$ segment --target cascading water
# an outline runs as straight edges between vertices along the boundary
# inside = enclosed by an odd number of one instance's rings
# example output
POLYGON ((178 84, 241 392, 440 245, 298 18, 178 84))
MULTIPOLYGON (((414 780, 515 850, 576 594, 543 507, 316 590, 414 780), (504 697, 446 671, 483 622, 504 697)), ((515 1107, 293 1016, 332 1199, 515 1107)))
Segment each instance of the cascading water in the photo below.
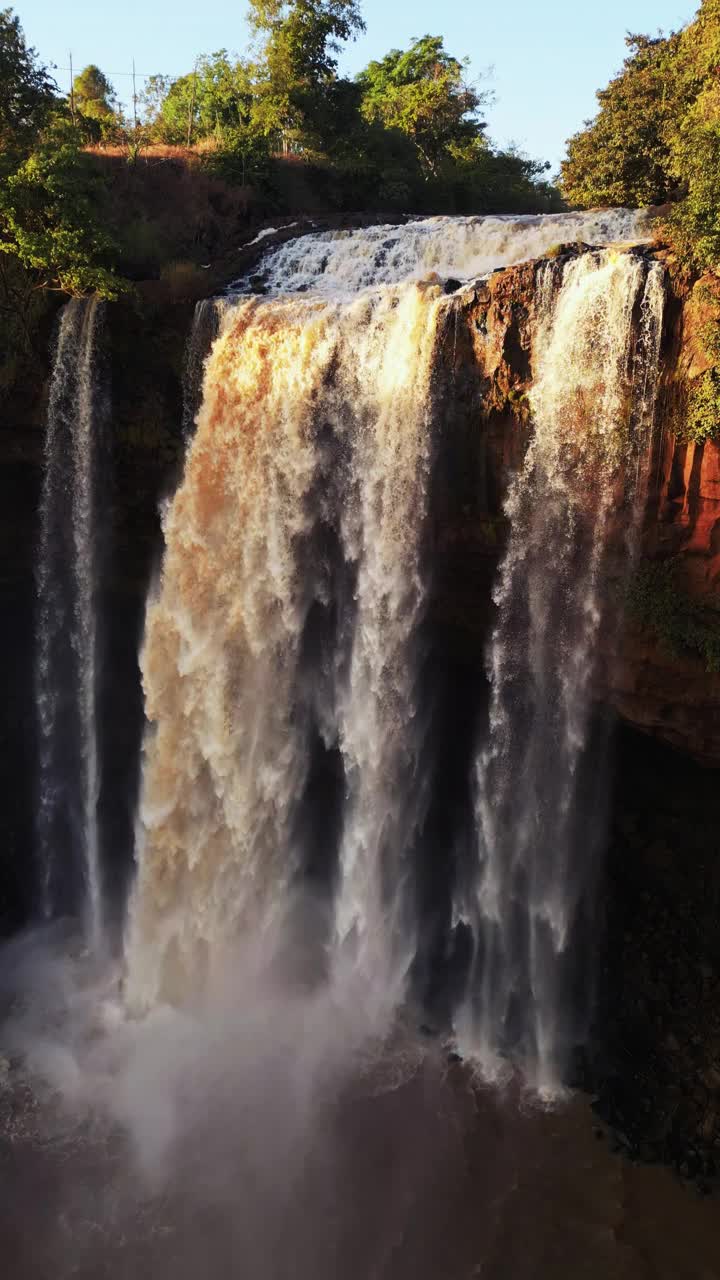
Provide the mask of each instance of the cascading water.
POLYGON ((413 717, 415 635, 423 600, 420 554, 428 464, 430 378, 436 321, 445 301, 438 290, 413 285, 362 297, 349 304, 312 300, 243 301, 227 312, 207 369, 204 399, 181 487, 165 518, 166 553, 159 593, 149 608, 143 666, 148 716, 154 727, 146 746, 138 879, 129 917, 128 998, 143 1007, 162 993, 180 993, 219 963, 239 932, 271 925, 285 910, 303 863, 295 824, 309 769, 309 742, 313 735, 344 758, 347 780, 347 809, 338 868, 335 946, 386 991, 396 942, 392 925, 403 899, 403 853, 412 837, 418 803, 409 801, 416 751, 413 717), (353 583, 354 604, 338 622, 325 659, 304 682, 301 660, 311 613, 335 607, 343 578, 353 583))
MULTIPOLYGON (((561 240, 641 240, 647 232, 642 214, 621 211, 540 218, 431 219, 401 227, 307 236, 273 251, 262 266, 268 286, 286 296, 228 299, 205 371, 204 396, 180 489, 164 515, 165 557, 161 580, 149 607, 142 664, 149 722, 138 838, 138 874, 128 913, 126 996, 133 1007, 146 1009, 163 996, 182 1002, 222 968, 239 937, 280 933, 316 872, 319 808, 341 811, 322 890, 332 904, 320 943, 329 975, 390 1012, 402 1002, 418 941, 416 856, 429 806, 423 753, 430 748, 421 684, 421 642, 428 590, 425 542, 434 422, 433 372, 441 325, 457 313, 456 279, 537 254, 561 240), (447 293, 437 283, 438 270, 453 278, 447 293)), ((638 253, 593 252, 549 264, 538 277, 531 405, 536 434, 508 499, 511 533, 496 593, 500 613, 490 652, 490 731, 477 765, 478 867, 471 892, 458 885, 454 912, 472 925, 475 955, 461 1038, 492 1075, 509 1055, 543 1091, 556 1084, 568 1041, 565 959, 591 879, 593 841, 583 829, 582 782, 598 634, 609 629, 614 507, 623 499, 629 541, 637 534, 643 484, 643 443, 653 414, 662 298, 661 272, 638 253)))
POLYGON ((37 575, 38 610, 36 674, 39 744, 38 844, 43 914, 48 918, 78 906, 67 888, 79 871, 86 936, 89 945, 96 950, 102 938, 102 892, 98 826, 99 769, 96 715, 97 649, 95 487, 96 434, 99 424, 96 352, 102 306, 95 299, 70 301, 61 312, 49 395, 37 575))
POLYGON ((383 225, 361 230, 343 230, 312 234, 290 241, 271 252, 255 271, 270 289, 278 292, 307 291, 328 294, 352 294, 361 289, 438 275, 441 279, 471 280, 499 268, 542 256, 557 244, 574 242, 596 245, 644 240, 651 237, 651 221, 644 211, 614 209, 594 212, 544 215, 427 218, 400 226, 383 225))
MULTIPOLYGON (((664 296, 661 267, 632 254, 602 253, 577 257, 557 273, 550 263, 539 281, 533 353, 535 376, 530 399, 534 434, 523 466, 512 483, 506 505, 511 533, 494 596, 499 612, 487 659, 491 690, 488 737, 477 762, 477 826, 479 865, 474 904, 467 913, 475 933, 476 954, 472 984, 462 1023, 463 1040, 491 1079, 505 1072, 507 1058, 519 1059, 527 1079, 544 1095, 557 1091, 578 1029, 573 1022, 572 984, 579 981, 570 947, 580 925, 580 912, 593 886, 594 862, 603 833, 583 770, 589 744, 593 682, 601 639, 610 647, 645 496, 641 459, 649 459, 664 296), (618 564, 618 509, 630 537, 618 564), (640 333, 635 343, 635 314, 640 307, 640 333)), ((580 988, 586 1006, 589 987, 580 988)))
POLYGON ((219 331, 225 300, 218 298, 201 299, 196 305, 189 335, 186 344, 183 374, 183 410, 182 425, 183 437, 187 440, 192 433, 197 413, 201 405, 205 364, 213 343, 219 331))

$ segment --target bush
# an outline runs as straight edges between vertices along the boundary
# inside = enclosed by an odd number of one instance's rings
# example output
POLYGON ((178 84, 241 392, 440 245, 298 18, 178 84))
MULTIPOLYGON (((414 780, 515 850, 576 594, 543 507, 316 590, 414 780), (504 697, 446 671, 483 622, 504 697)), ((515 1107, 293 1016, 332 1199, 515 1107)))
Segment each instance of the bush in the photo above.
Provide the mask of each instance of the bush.
POLYGON ((720 369, 715 367, 706 371, 691 383, 688 393, 684 418, 677 433, 680 438, 699 443, 720 440, 720 369))
POLYGON ((676 657, 690 652, 702 658, 708 673, 720 672, 720 612, 712 608, 703 607, 689 597, 677 582, 677 568, 671 561, 661 562, 646 562, 639 568, 628 590, 627 601, 629 614, 640 625, 651 631, 666 649, 676 657))

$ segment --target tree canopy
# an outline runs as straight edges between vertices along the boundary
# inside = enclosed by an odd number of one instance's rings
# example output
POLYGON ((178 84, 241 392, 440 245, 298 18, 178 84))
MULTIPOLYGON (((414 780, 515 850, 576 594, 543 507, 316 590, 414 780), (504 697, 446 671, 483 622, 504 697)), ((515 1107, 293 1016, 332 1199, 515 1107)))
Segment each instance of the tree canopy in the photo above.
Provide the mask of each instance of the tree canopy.
POLYGON ((10 8, 0 10, 0 153, 6 153, 27 147, 45 125, 58 100, 57 86, 45 68, 40 64, 35 50, 28 47, 18 18, 10 8))
POLYGON ((104 121, 114 118, 117 108, 117 101, 114 89, 107 77, 95 64, 89 64, 73 80, 73 94, 75 106, 86 116, 92 119, 104 121))
POLYGON ((684 261, 700 269, 720 262, 720 90, 717 77, 720 64, 720 0, 703 0, 694 20, 681 30, 665 37, 628 36, 629 56, 619 74, 598 94, 599 112, 569 143, 561 180, 563 193, 571 203, 583 207, 599 204, 639 205, 673 203, 667 224, 684 261))
POLYGON ((357 0, 251 0, 249 20, 259 42, 258 56, 253 66, 256 99, 253 118, 259 130, 266 136, 279 135, 285 148, 302 145, 302 133, 317 134, 318 122, 327 116, 324 95, 337 84, 337 62, 341 44, 353 38, 365 28, 357 0))
POLYGON ((637 206, 662 203, 676 193, 678 186, 672 163, 672 134, 679 107, 679 86, 671 71, 677 40, 631 35, 625 40, 630 52, 619 75, 597 94, 600 109, 596 118, 568 142, 568 159, 562 165, 562 188, 571 203, 583 206, 598 204, 637 206))
POLYGON ((160 100, 154 112, 155 131, 167 142, 181 143, 201 137, 213 136, 220 141, 228 133, 247 124, 252 111, 253 97, 248 64, 241 60, 235 60, 223 49, 209 56, 198 59, 194 71, 173 81, 155 79, 149 90, 159 88, 160 100))
POLYGON ((365 29, 358 0, 250 0, 250 21, 255 32, 264 37, 263 55, 272 62, 277 58, 286 64, 295 81, 321 82, 334 76, 337 70, 337 58, 341 45, 365 29))
MULTIPOLYGON (((112 268, 112 242, 104 226, 104 182, 83 149, 88 136, 81 124, 73 123, 67 102, 61 97, 54 81, 40 64, 34 50, 28 48, 18 18, 7 9, 0 12, 0 256, 0 310, 18 322, 5 336, 9 344, 26 337, 26 317, 32 310, 32 295, 39 291, 56 290, 76 295, 95 290, 107 297, 115 296, 123 284, 112 268)), ((108 99, 110 86, 97 68, 88 68, 78 79, 86 95, 93 96, 99 87, 108 99)))
POLYGON ((432 175, 438 175, 443 158, 451 156, 459 157, 482 141, 485 124, 479 118, 479 110, 487 95, 480 94, 466 82, 466 64, 446 52, 442 37, 426 35, 413 41, 408 51, 393 50, 381 60, 371 62, 358 78, 363 91, 362 112, 367 120, 382 123, 384 127, 399 130, 412 140, 425 170, 432 175))
POLYGON ((78 150, 72 137, 66 135, 64 140, 54 138, 37 148, 8 178, 0 190, 0 253, 13 256, 27 272, 29 287, 57 290, 73 295, 94 291, 111 298, 116 296, 123 286, 111 269, 112 240, 103 227, 103 183, 91 167, 88 157, 78 150))

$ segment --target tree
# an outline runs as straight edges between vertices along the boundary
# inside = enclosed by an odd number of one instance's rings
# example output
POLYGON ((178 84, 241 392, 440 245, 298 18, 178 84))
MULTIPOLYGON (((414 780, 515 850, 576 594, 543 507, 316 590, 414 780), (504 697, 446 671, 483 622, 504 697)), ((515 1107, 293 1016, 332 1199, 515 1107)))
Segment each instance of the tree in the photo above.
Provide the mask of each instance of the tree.
POLYGON ((174 82, 172 77, 160 74, 148 76, 138 97, 138 103, 143 122, 148 129, 155 131, 161 128, 161 122, 163 106, 174 82))
POLYGON ((333 78, 337 71, 337 58, 341 45, 365 29, 358 0, 250 0, 250 21, 255 32, 266 34, 266 50, 271 46, 282 46, 291 72, 297 81, 312 80, 318 82, 333 78))
POLYGON ((38 63, 36 51, 28 47, 18 18, 10 8, 0 10, 0 152, 3 156, 25 150, 39 133, 58 103, 57 86, 44 67, 38 63))
POLYGON ((448 54, 444 48, 442 37, 427 36, 414 40, 408 51, 393 50, 380 61, 374 61, 357 77, 363 91, 362 112, 367 121, 382 123, 385 128, 398 130, 412 139, 426 173, 437 177, 444 158, 460 158, 463 154, 485 145, 483 134, 486 125, 479 118, 479 110, 486 98, 466 83, 466 64, 448 54))
POLYGON ((597 94, 600 109, 597 116, 568 142, 568 157, 561 166, 561 182, 563 193, 572 204, 582 207, 597 205, 629 205, 634 207, 665 202, 678 194, 679 184, 672 158, 672 135, 688 100, 688 85, 682 83, 675 70, 679 38, 676 34, 667 38, 630 35, 625 39, 630 52, 619 75, 597 94))
POLYGON ((225 50, 221 50, 208 57, 200 58, 193 73, 183 76, 171 83, 158 113, 156 131, 164 141, 178 143, 213 135, 222 143, 231 131, 248 126, 252 110, 253 96, 250 67, 247 62, 237 59, 233 61, 225 50))
POLYGON ((356 0, 251 0, 250 21, 261 40, 260 56, 254 67, 255 99, 253 118, 258 128, 267 135, 280 134, 286 147, 294 141, 302 146, 304 133, 317 134, 320 121, 327 119, 326 94, 337 82, 337 58, 342 43, 352 38, 365 27, 356 0))
POLYGON ((684 265, 694 270, 717 266, 720 261, 720 89, 717 82, 720 65, 720 0, 703 0, 693 22, 667 37, 629 36, 627 42, 631 51, 620 74, 598 96, 600 107, 597 117, 569 142, 567 159, 562 167, 562 188, 566 198, 576 205, 609 204, 643 205, 671 201, 673 206, 664 227, 684 265))
POLYGON ((116 297, 124 286, 112 270, 113 243, 104 229, 103 182, 88 156, 77 148, 74 129, 69 125, 37 148, 0 187, 0 253, 16 261, 24 271, 23 288, 26 295, 38 290, 56 290, 76 296, 92 291, 108 298, 116 297))
POLYGON ((113 86, 101 70, 95 64, 89 64, 73 80, 73 94, 75 105, 84 116, 104 122, 114 120, 117 114, 117 99, 113 86))

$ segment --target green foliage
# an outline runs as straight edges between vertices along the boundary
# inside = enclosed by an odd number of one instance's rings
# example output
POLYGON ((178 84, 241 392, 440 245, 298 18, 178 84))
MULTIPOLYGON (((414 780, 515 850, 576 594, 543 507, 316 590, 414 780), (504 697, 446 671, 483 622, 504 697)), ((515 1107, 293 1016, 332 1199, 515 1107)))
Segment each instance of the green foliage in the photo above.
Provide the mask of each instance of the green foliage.
POLYGON ((600 107, 598 116, 568 142, 568 159, 561 165, 561 188, 567 200, 580 207, 599 205, 627 205, 635 207, 662 203, 677 194, 678 184, 672 160, 672 135, 684 103, 683 87, 673 72, 679 37, 666 39, 632 35, 625 40, 631 52, 620 74, 597 94, 600 107))
POLYGON ((73 95, 75 107, 86 117, 102 121, 116 118, 117 111, 117 100, 113 87, 102 71, 95 64, 89 64, 73 80, 73 95))
POLYGON ((599 115, 568 143, 568 157, 562 167, 562 191, 571 203, 584 207, 596 204, 625 204, 633 206, 674 202, 664 228, 684 268, 698 272, 720 263, 720 87, 717 80, 720 63, 720 0, 703 0, 694 20, 682 30, 667 37, 629 36, 630 53, 620 74, 599 95, 599 115))
POLYGON ((269 180, 270 168, 270 150, 267 138, 256 132, 250 126, 240 126, 225 132, 221 146, 207 153, 203 162, 206 170, 231 185, 243 187, 264 187, 269 180))
POLYGON ((16 258, 0 254, 0 353, 0 396, 11 387, 22 370, 31 361, 35 333, 48 308, 48 296, 45 291, 33 288, 33 279, 16 258))
POLYGON ((102 184, 86 155, 79 150, 68 130, 64 129, 45 140, 8 178, 0 190, 0 253, 15 258, 33 282, 33 288, 58 290, 75 296, 94 290, 106 298, 115 298, 124 286, 111 269, 113 243, 103 229, 102 184))
POLYGON ((714 366, 692 381, 688 390, 684 413, 677 432, 679 437, 698 443, 720 440, 720 369, 714 366))
POLYGON ((707 672, 720 672, 720 613, 714 609, 704 608, 691 599, 678 584, 676 566, 671 562, 647 562, 640 567, 628 591, 628 609, 634 620, 652 632, 668 651, 677 656, 687 653, 695 654, 703 659, 707 672))
POLYGON ((280 60, 285 61, 295 82, 322 82, 334 77, 337 70, 337 58, 341 45, 365 29, 358 0, 250 0, 250 20, 255 31, 266 36, 264 55, 272 61, 274 52, 278 53, 280 60))
POLYGON ((57 86, 45 69, 38 63, 36 51, 28 47, 17 16, 9 9, 0 10, 0 178, 8 157, 27 150, 47 122, 57 103, 57 86))
POLYGON ((337 82, 337 58, 341 44, 365 29, 357 0, 251 0, 250 21, 261 41, 260 56, 254 67, 255 99, 253 122, 268 137, 274 136, 286 152, 301 149, 303 145, 303 134, 316 135, 323 130, 318 121, 327 120, 326 92, 337 82))
POLYGON ((442 37, 427 35, 414 41, 407 51, 393 50, 380 61, 372 61, 358 78, 363 91, 361 111, 368 121, 381 123, 386 129, 396 129, 409 137, 416 148, 424 169, 430 174, 436 176, 444 159, 473 162, 480 147, 486 145, 483 138, 484 123, 478 119, 478 111, 486 98, 465 83, 466 64, 449 55, 444 48, 442 37))
POLYGON ((375 208, 437 212, 520 212, 561 208, 558 193, 543 179, 548 167, 513 151, 495 152, 486 140, 479 109, 486 97, 465 83, 465 64, 447 53, 440 37, 423 36, 406 51, 394 51, 352 81, 337 75, 337 57, 341 42, 351 38, 363 27, 357 0, 254 0, 250 17, 258 39, 255 60, 237 59, 224 50, 198 61, 194 72, 171 82, 159 76, 148 81, 142 103, 143 124, 151 140, 172 144, 210 141, 201 161, 208 172, 235 186, 255 189, 282 211, 322 206, 340 209, 375 208), (305 176, 280 173, 273 156, 302 157, 305 176), (292 190, 301 204, 292 204, 292 190))
POLYGON ((165 96, 154 106, 153 136, 159 141, 178 144, 213 136, 219 143, 225 141, 228 133, 248 125, 253 102, 249 64, 242 60, 232 60, 225 49, 199 59, 193 72, 170 83, 157 78, 150 88, 150 93, 159 96, 165 87, 165 96))
POLYGON ((699 271, 716 265, 720 259, 720 92, 716 84, 702 93, 686 116, 674 146, 674 158, 678 171, 685 179, 685 197, 672 212, 668 220, 668 229, 675 247, 684 262, 699 271))

